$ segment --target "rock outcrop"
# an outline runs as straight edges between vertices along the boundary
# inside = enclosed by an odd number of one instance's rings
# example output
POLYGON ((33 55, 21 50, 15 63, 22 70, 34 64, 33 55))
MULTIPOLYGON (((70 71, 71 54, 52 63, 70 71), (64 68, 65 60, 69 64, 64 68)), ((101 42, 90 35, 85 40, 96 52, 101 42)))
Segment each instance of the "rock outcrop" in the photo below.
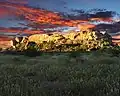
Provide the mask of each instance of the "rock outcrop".
POLYGON ((11 42, 11 47, 15 49, 21 49, 21 47, 22 47, 26 48, 28 41, 28 37, 24 36, 22 37, 17 37, 13 38, 10 42, 11 42), (23 45, 25 46, 22 46, 23 45))
POLYGON ((64 47, 69 45, 69 47, 71 47, 74 51, 76 47, 80 47, 77 49, 82 50, 89 50, 87 51, 94 49, 102 48, 104 46, 113 44, 112 43, 112 39, 110 35, 106 33, 104 34, 101 33, 96 31, 91 31, 87 30, 87 31, 76 32, 72 31, 74 32, 69 32, 65 34, 59 33, 52 33, 51 35, 47 34, 37 34, 29 36, 28 39, 30 42, 34 42, 38 44, 38 45, 42 45, 41 49, 44 49, 46 46, 46 50, 47 49, 51 48, 54 49, 53 46, 56 47, 54 46, 59 46, 60 48, 60 46, 64 47), (48 47, 51 42, 51 47, 47 48, 48 47))
POLYGON ((29 48, 27 48, 30 41, 31 42, 35 42, 36 45, 37 43, 37 47, 35 46, 37 48, 39 48, 39 50, 44 51, 75 51, 80 50, 89 51, 95 49, 95 50, 101 48, 105 47, 103 46, 108 46, 112 45, 112 40, 111 36, 107 34, 108 33, 103 34, 97 31, 86 30, 88 31, 83 31, 77 32, 73 31, 65 33, 66 34, 56 32, 48 34, 37 34, 31 35, 27 37, 18 37, 14 38, 11 42, 12 47, 17 50, 24 50, 29 48))

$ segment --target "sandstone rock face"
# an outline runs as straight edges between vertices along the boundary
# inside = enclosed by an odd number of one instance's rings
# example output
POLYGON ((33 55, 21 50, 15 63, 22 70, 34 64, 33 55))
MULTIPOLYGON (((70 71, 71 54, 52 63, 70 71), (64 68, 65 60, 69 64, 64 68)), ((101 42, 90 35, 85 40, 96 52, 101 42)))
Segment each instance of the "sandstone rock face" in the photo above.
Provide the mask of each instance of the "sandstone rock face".
POLYGON ((42 43, 43 40, 46 41, 50 38, 49 37, 47 34, 36 34, 29 36, 28 39, 30 42, 42 43))
POLYGON ((32 41, 38 44, 41 44, 46 45, 47 48, 47 42, 49 46, 50 42, 54 42, 50 44, 54 44, 53 43, 58 46, 61 45, 67 45, 65 44, 69 45, 67 44, 71 45, 69 44, 75 45, 75 44, 79 45, 79 47, 83 48, 84 46, 84 49, 88 49, 90 50, 96 48, 96 49, 99 48, 103 47, 106 43, 106 45, 108 44, 112 44, 112 39, 110 35, 106 33, 104 34, 101 33, 97 31, 92 31, 86 30, 88 31, 74 32, 75 31, 64 34, 60 33, 52 33, 51 35, 47 34, 37 34, 29 36, 28 39, 31 42, 32 41))
POLYGON ((20 47, 19 46, 19 45, 25 43, 23 44, 27 44, 28 40, 28 37, 16 37, 14 38, 10 41, 11 47, 16 48, 20 47))
POLYGON ((112 36, 110 35, 106 32, 104 34, 96 31, 96 34, 98 38, 104 38, 102 39, 107 40, 111 43, 112 43, 112 36))
POLYGON ((28 46, 29 42, 35 42, 35 43, 40 50, 60 50, 64 51, 65 50, 69 51, 76 50, 84 50, 89 51, 93 49, 98 49, 112 44, 112 39, 110 35, 106 33, 105 34, 99 33, 101 32, 88 30, 86 31, 82 31, 78 32, 72 31, 62 34, 64 33, 59 33, 57 32, 49 34, 50 33, 46 34, 37 34, 31 35, 27 37, 18 37, 14 38, 11 42, 11 46, 16 49, 21 50, 27 49, 27 44, 28 46))
POLYGON ((64 34, 64 36, 67 40, 68 39, 74 40, 75 38, 76 35, 77 37, 77 32, 72 32, 64 34))

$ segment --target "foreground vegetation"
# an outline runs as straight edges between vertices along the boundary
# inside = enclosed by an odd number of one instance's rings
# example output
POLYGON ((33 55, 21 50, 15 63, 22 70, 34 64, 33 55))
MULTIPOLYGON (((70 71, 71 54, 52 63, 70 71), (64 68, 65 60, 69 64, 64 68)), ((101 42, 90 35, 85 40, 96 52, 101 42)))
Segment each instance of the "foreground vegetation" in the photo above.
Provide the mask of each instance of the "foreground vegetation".
POLYGON ((115 53, 118 55, 112 54, 115 52, 110 52, 110 50, 105 50, 103 51, 82 52, 60 53, 42 53, 38 55, 40 56, 31 57, 20 55, 0 54, 0 96, 119 96, 119 92, 120 86, 119 88, 120 72, 120 57, 119 53, 115 53))

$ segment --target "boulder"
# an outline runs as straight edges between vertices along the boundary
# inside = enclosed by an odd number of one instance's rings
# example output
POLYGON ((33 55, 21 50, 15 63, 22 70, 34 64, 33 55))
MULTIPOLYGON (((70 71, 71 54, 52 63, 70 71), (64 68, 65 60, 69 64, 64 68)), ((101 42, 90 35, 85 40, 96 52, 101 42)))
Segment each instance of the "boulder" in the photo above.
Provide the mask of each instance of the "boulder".
POLYGON ((17 49, 21 49, 21 45, 23 49, 23 47, 25 48, 25 44, 26 45, 28 41, 28 37, 23 37, 25 36, 21 37, 17 37, 13 38, 10 42, 12 48, 17 49), (24 45, 24 46, 23 46, 23 45, 24 45))
POLYGON ((28 39, 29 42, 42 43, 44 41, 48 41, 49 37, 49 35, 45 34, 36 34, 29 36, 28 39))

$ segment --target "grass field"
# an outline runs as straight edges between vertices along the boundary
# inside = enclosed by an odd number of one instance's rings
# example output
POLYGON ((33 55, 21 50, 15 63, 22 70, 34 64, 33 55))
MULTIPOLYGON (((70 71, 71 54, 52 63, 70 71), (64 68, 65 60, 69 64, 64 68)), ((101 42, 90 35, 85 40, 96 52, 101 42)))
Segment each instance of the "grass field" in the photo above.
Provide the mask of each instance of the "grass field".
POLYGON ((39 56, 33 57, 29 57, 22 55, 20 55, 0 54, 0 96, 119 96, 119 92, 120 86, 119 82, 120 80, 120 56, 114 56, 111 54, 103 52, 89 52, 87 53, 43 53, 39 56))

